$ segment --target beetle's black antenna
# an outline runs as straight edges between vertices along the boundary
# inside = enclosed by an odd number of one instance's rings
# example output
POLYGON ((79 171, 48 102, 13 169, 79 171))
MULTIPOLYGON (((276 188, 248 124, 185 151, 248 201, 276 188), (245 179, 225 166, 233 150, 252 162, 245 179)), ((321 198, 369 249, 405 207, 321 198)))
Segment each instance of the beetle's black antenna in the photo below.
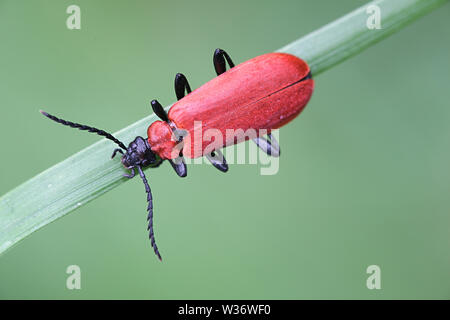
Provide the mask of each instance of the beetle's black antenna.
POLYGON ((120 146, 120 147, 126 151, 127 149, 125 145, 111 134, 99 129, 85 125, 75 123, 61 119, 47 113, 47 112, 40 110, 40 113, 44 115, 46 117, 60 124, 81 130, 87 130, 88 132, 95 133, 108 139, 114 142, 120 146))
POLYGON ((150 187, 141 166, 137 166, 140 175, 146 188, 148 206, 147 209, 148 213, 148 217, 147 218, 148 222, 149 238, 151 242, 151 246, 153 247, 154 251, 158 258, 162 261, 162 259, 155 241, 154 233, 153 228, 153 206, 152 195, 150 187))

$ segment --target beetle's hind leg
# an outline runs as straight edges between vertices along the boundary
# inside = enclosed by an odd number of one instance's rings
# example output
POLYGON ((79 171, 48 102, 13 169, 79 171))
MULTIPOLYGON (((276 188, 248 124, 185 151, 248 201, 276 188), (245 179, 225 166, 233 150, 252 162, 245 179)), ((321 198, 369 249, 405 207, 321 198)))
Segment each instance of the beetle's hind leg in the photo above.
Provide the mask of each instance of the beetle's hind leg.
POLYGON ((175 77, 174 85, 175 89, 175 92, 178 100, 182 99, 185 95, 185 93, 189 94, 192 91, 187 79, 183 74, 179 73, 177 73, 175 77))
POLYGON ((208 154, 205 155, 206 157, 211 163, 214 167, 222 172, 227 172, 228 170, 228 165, 225 158, 220 150, 216 150, 208 154))
POLYGON ((262 137, 258 137, 253 139, 253 140, 259 148, 263 150, 267 155, 275 157, 279 157, 280 155, 280 148, 278 143, 275 137, 270 133, 268 135, 269 140, 262 137))
POLYGON ((219 48, 215 50, 213 57, 213 62, 215 69, 217 75, 220 75, 226 71, 226 63, 227 61, 230 69, 234 67, 235 66, 229 55, 223 50, 219 48))

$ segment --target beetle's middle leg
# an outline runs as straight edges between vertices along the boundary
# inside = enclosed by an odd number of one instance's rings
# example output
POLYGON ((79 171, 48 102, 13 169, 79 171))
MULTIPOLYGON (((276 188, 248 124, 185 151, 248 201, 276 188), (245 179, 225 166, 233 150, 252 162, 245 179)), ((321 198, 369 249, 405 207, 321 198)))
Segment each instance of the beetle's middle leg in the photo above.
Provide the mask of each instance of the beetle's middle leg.
POLYGON ((177 73, 175 77, 175 84, 174 82, 175 92, 178 100, 182 99, 185 95, 185 93, 189 94, 192 91, 187 79, 183 74, 179 73, 177 73))
POLYGON ((226 71, 226 63, 227 61, 230 69, 234 67, 235 66, 229 55, 223 50, 219 48, 215 50, 213 57, 213 62, 215 69, 217 75, 220 75, 226 71))

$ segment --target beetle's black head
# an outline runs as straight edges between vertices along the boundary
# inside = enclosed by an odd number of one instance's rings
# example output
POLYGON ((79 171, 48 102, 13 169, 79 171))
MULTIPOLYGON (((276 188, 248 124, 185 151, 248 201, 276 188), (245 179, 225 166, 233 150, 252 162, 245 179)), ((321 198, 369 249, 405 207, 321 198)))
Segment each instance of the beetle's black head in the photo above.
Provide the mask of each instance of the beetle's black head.
POLYGON ((121 161, 125 168, 130 169, 140 166, 145 167, 149 166, 154 167, 161 165, 162 160, 157 154, 152 151, 147 139, 137 136, 129 145, 125 153, 122 157, 121 161))

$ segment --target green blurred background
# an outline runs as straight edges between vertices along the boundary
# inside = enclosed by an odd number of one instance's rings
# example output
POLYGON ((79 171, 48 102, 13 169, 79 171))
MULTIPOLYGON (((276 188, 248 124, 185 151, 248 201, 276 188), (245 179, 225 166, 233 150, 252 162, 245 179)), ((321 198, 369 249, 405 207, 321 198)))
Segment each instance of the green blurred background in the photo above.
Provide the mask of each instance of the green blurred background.
MULTIPOLYGON (((190 165, 188 178, 179 180, 167 163, 157 170, 147 170, 155 198, 156 236, 165 262, 157 261, 147 240, 145 195, 140 179, 132 180, 31 235, 0 257, 0 298, 41 298, 210 299, 219 298, 292 299, 315 298, 450 298, 450 146, 450 31, 448 20, 450 9, 448 4, 360 54, 317 77, 315 95, 301 116, 280 131, 282 153, 278 175, 261 176, 257 165, 232 165, 228 174, 221 174, 208 165, 190 165), (66 290, 66 267, 72 264, 81 266, 82 290, 66 290), (374 263, 382 268, 381 290, 366 289, 366 268, 374 263)), ((236 63, 275 50, 365 3, 365 1, 107 1, 78 0, 26 1, 0 0, 0 132, 2 153, 0 171, 0 195, 100 138, 53 125, 36 111, 42 108, 73 121, 89 123, 113 132, 151 113, 148 101, 156 97, 164 105, 174 102, 173 77, 178 72, 185 73, 194 88, 213 78, 212 51, 219 46, 227 50, 236 63), (66 8, 73 3, 81 6, 82 30, 66 29, 66 8)))

